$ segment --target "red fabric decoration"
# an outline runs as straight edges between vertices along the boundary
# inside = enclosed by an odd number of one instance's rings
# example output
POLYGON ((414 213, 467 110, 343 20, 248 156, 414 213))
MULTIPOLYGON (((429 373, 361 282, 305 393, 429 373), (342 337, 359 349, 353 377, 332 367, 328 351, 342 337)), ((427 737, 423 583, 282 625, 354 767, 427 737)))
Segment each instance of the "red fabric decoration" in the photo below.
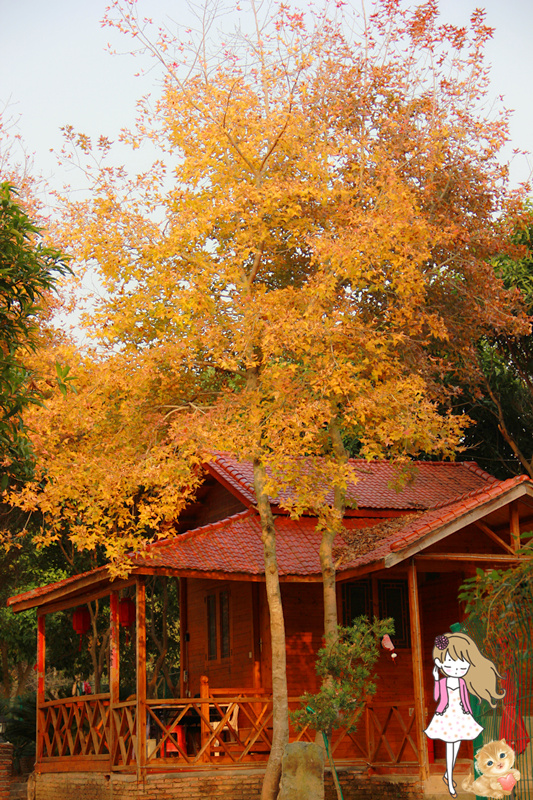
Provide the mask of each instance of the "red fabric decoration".
MULTIPOLYGON (((119 615, 119 624, 123 627, 129 628, 134 624, 136 617, 136 607, 134 602, 129 598, 123 598, 119 603, 118 607, 119 615)), ((126 643, 128 643, 128 631, 126 631, 126 643)))
POLYGON ((81 651, 82 637, 89 629, 91 620, 89 611, 86 606, 81 606, 74 610, 72 622, 74 630, 80 637, 79 651, 81 651))

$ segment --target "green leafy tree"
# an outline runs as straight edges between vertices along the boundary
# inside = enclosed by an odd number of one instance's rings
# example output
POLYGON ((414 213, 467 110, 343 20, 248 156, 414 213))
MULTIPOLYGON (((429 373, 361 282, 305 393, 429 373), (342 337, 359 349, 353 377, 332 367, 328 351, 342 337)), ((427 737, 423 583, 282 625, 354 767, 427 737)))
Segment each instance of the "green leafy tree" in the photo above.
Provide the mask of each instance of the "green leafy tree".
POLYGON ((44 245, 39 229, 32 222, 12 186, 3 182, 0 186, 0 488, 5 490, 10 479, 24 480, 32 475, 34 459, 31 446, 23 422, 23 411, 30 404, 40 402, 40 394, 36 389, 31 371, 25 361, 25 354, 36 345, 39 330, 38 317, 42 314, 46 296, 55 286, 59 277, 68 271, 65 257, 57 249, 44 245))
MULTIPOLYGON (((35 610, 27 610, 16 616, 6 605, 7 597, 62 579, 67 576, 66 565, 57 545, 40 551, 35 547, 30 537, 25 537, 19 541, 19 547, 13 547, 0 558, 0 695, 7 698, 25 694, 31 686, 36 655, 35 650, 37 623, 35 610)), ((57 639, 51 636, 50 641, 58 641, 58 651, 64 651, 65 639, 64 632, 58 632, 57 639)), ((59 619, 54 621, 54 628, 61 623, 59 619)), ((18 526, 16 519, 11 525, 18 526)))
MULTIPOLYGON (((464 409, 475 424, 465 434, 466 451, 463 458, 474 458, 490 472, 502 478, 524 473, 533 478, 533 334, 527 331, 521 334, 493 330, 492 334, 485 335, 477 342, 477 356, 478 370, 472 373, 472 379, 465 395, 464 409)), ((533 317, 533 206, 526 204, 511 234, 507 250, 492 261, 495 276, 503 280, 507 289, 519 295, 529 317, 533 317)))

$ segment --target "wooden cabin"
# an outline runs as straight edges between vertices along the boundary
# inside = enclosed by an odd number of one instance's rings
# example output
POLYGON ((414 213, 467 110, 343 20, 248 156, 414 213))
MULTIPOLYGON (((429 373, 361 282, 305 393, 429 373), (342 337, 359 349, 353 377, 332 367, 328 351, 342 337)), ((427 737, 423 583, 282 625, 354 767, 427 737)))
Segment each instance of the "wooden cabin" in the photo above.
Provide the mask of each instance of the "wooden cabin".
MULTIPOLYGON (((38 737, 36 771, 40 774, 90 772, 148 775, 163 772, 183 774, 192 770, 260 765, 268 758, 272 733, 271 648, 260 525, 255 503, 251 465, 222 454, 206 466, 206 478, 195 500, 178 523, 179 535, 152 547, 149 558, 132 557, 132 572, 126 580, 111 580, 105 567, 12 598, 7 602, 15 612, 36 606, 38 615, 38 737), (110 596, 110 669, 108 693, 48 700, 45 685, 46 615, 110 596), (181 672, 179 698, 148 698, 146 691, 145 580, 152 574, 180 577, 181 672), (118 606, 123 592, 135 586, 137 692, 125 700, 120 697, 118 606)), ((395 618, 395 659, 383 649, 377 667, 377 693, 367 705, 355 733, 340 729, 333 734, 333 754, 337 764, 360 766, 374 774, 408 776, 419 781, 444 770, 444 746, 428 741, 422 732, 433 712, 432 646, 434 638, 462 618, 456 595, 463 580, 477 569, 516 564, 521 532, 531 530, 533 519, 533 482, 523 476, 500 482, 473 463, 418 462, 412 480, 399 492, 394 487, 394 469, 388 462, 352 462, 359 480, 348 491, 357 505, 346 512, 345 532, 336 542, 339 619, 346 623, 361 614, 395 618)), ((277 552, 286 626, 287 672, 291 708, 297 708, 301 693, 318 689, 314 663, 323 635, 323 612, 318 533, 312 515, 293 520, 272 499, 277 531, 277 552)), ((314 731, 291 729, 291 739, 314 740, 314 731)), ((473 755, 464 744, 461 758, 473 755)))

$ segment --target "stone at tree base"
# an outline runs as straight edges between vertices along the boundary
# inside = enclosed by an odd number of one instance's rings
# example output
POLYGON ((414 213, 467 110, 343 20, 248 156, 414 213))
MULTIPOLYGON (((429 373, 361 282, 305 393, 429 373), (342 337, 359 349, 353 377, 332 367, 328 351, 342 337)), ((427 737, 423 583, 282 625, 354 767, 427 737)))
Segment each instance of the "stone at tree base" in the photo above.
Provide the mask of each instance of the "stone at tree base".
POLYGON ((282 761, 282 775, 278 800, 324 800, 324 749, 317 744, 306 742, 295 742, 287 745, 285 749, 282 761))

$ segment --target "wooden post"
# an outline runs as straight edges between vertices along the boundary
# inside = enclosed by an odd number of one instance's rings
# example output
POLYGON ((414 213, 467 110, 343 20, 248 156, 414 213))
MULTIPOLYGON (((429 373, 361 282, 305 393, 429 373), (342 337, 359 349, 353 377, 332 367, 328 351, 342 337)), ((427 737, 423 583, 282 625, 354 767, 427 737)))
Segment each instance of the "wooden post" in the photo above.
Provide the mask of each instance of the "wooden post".
POLYGON ((37 706, 37 720, 36 727, 37 747, 36 760, 38 764, 41 758, 43 746, 42 738, 45 732, 41 730, 41 709, 45 699, 45 671, 46 665, 45 661, 46 643, 45 626, 46 614, 38 614, 37 644, 37 696, 36 700, 37 706))
POLYGON ((108 726, 109 736, 109 746, 111 762, 110 767, 112 768, 114 764, 116 737, 114 711, 116 705, 120 700, 120 694, 119 690, 120 682, 119 634, 119 608, 118 610, 119 599, 118 592, 112 591, 110 595, 110 701, 108 726))
POLYGON ((426 781, 429 776, 429 762, 426 738, 424 733, 425 723, 425 699, 423 670, 420 613, 415 559, 411 559, 408 570, 408 580, 411 638, 413 676, 415 707, 415 719, 417 743, 419 754, 420 781, 426 781))
POLYGON ((180 625, 180 697, 183 698, 190 696, 189 687, 188 662, 188 644, 187 640, 188 634, 187 582, 187 579, 180 577, 179 582, 179 603, 180 625))
POLYGON ((146 692, 146 616, 145 612, 146 598, 145 580, 144 576, 139 576, 136 582, 136 641, 137 703, 136 731, 137 735, 137 751, 136 755, 138 780, 144 775, 146 764, 146 727, 147 715, 146 692))
POLYGON ((252 613, 253 649, 252 653, 253 661, 253 673, 252 677, 254 689, 262 688, 261 661, 261 642, 259 596, 259 585, 253 582, 251 587, 252 595, 252 613))
POLYGON ((119 702, 120 670, 119 643, 119 599, 118 592, 112 591, 110 597, 110 691, 111 707, 119 702))
POLYGON ((512 501, 509 506, 509 521, 510 529, 511 547, 515 553, 521 546, 520 537, 520 523, 518 505, 517 501, 512 501))
MULTIPOLYGON (((202 703, 201 706, 202 713, 201 724, 201 748, 203 749, 209 738, 212 732, 211 726, 204 721, 203 716, 210 720, 210 714, 209 703, 202 703)), ((203 675, 200 678, 200 698, 203 699, 209 698, 209 680, 207 676, 203 675)), ((206 750, 202 757, 202 761, 210 762, 209 754, 206 750)))

